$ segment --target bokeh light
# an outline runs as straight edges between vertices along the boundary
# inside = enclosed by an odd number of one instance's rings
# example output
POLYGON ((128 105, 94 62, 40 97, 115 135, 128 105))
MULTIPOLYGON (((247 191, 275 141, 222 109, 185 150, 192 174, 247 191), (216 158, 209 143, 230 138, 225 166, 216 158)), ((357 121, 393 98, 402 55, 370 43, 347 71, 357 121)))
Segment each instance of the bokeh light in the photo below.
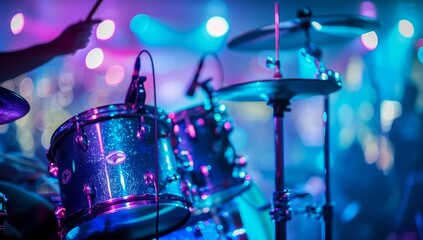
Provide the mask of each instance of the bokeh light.
POLYGON ((103 21, 98 25, 96 33, 97 38, 101 40, 105 40, 109 39, 114 35, 115 29, 115 22, 112 20, 108 19, 103 21))
POLYGON ((420 63, 423 64, 423 46, 420 46, 417 51, 417 57, 420 63))
POLYGON ((400 20, 398 24, 398 28, 399 32, 403 37, 410 38, 414 36, 414 27, 412 23, 408 20, 402 19, 404 20, 400 20))
POLYGON ((376 7, 374 3, 370 1, 365 1, 361 3, 360 7, 360 11, 361 15, 369 17, 376 18, 377 16, 376 7))
POLYGON ((16 13, 12 18, 10 22, 10 27, 13 34, 16 35, 20 33, 23 30, 25 21, 24 22, 24 17, 23 13, 16 13))
POLYGON ((401 103, 400 103, 396 101, 384 100, 381 104, 381 126, 383 131, 385 132, 390 131, 393 120, 397 118, 401 115, 402 112, 401 103))
POLYGON ((375 50, 378 45, 378 37, 376 33, 377 32, 372 31, 361 35, 361 41, 365 48, 369 50, 375 50))
POLYGON ((224 35, 228 32, 229 28, 229 25, 227 21, 223 17, 217 16, 213 16, 215 17, 212 17, 207 21, 206 28, 209 35, 213 37, 220 37, 224 35))
POLYGON ((94 69, 100 66, 102 63, 104 59, 104 55, 102 49, 98 48, 95 48, 90 51, 89 52, 86 57, 86 60, 85 60, 87 68, 92 69, 94 69))
POLYGON ((120 65, 113 65, 107 70, 105 78, 106 79, 106 83, 110 86, 115 86, 119 85, 122 81, 125 75, 125 73, 124 68, 120 65))

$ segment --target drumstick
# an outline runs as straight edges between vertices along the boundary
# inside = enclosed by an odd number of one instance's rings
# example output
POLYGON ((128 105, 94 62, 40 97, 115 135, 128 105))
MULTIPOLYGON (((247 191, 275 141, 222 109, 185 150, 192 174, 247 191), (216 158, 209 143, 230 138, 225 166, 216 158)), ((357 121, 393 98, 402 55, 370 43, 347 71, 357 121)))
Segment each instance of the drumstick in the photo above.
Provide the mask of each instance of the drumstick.
POLYGON ((86 21, 87 21, 91 20, 92 17, 98 8, 102 1, 103 0, 97 0, 97 1, 93 7, 85 20, 86 21))

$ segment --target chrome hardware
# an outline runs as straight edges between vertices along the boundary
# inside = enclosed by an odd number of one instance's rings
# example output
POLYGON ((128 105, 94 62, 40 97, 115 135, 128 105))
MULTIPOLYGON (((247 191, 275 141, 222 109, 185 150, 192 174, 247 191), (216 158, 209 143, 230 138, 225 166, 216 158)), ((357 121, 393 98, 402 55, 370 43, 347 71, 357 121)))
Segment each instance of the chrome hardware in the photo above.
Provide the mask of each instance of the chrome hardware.
POLYGON ((84 151, 88 149, 88 143, 89 145, 88 139, 84 132, 83 128, 80 127, 79 119, 78 116, 75 116, 76 128, 76 130, 77 132, 74 140, 77 146, 84 150, 84 151))
POLYGON ((88 184, 84 184, 83 191, 84 194, 87 198, 88 205, 89 209, 88 208, 88 213, 91 214, 93 205, 93 200, 95 197, 95 193, 94 188, 93 188, 88 184))

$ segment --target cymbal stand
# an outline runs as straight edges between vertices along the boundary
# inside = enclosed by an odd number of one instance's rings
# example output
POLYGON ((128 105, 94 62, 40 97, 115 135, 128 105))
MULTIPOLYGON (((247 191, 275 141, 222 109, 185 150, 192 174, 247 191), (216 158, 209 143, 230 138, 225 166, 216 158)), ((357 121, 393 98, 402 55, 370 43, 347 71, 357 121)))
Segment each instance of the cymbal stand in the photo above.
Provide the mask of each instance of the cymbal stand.
POLYGON ((270 101, 267 104, 273 108, 273 114, 275 133, 275 152, 276 156, 275 161, 276 168, 275 181, 275 191, 273 194, 273 208, 270 212, 272 218, 275 222, 275 238, 278 240, 285 240, 287 237, 286 225, 287 221, 292 218, 292 210, 290 206, 290 190, 285 189, 284 182, 284 150, 283 133, 284 135, 283 126, 283 119, 285 111, 290 111, 290 103, 289 99, 282 99, 278 100, 270 101))
MULTIPOLYGON (((329 117, 329 95, 324 95, 324 111, 323 115, 324 125, 324 163, 325 185, 326 189, 325 194, 325 203, 322 209, 322 213, 325 224, 324 239, 327 240, 332 240, 332 230, 333 210, 334 204, 331 199, 331 195, 330 174, 330 148, 329 137, 330 133, 329 130, 330 126, 329 117)), ((331 80, 335 82, 340 82, 342 78, 338 73, 331 70, 326 69, 321 59, 322 55, 321 49, 311 43, 309 38, 308 29, 306 29, 306 38, 307 36, 306 46, 301 50, 303 55, 309 55, 314 60, 314 64, 317 69, 317 74, 316 72, 315 78, 321 80, 331 80)))

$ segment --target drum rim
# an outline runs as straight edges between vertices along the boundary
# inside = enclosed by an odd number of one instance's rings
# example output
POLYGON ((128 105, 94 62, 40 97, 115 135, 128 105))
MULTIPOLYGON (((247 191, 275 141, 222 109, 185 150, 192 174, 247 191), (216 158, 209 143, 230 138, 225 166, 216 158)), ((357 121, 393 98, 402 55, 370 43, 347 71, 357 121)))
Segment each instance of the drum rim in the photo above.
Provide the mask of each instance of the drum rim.
MULTIPOLYGON (((149 203, 148 207, 149 206, 156 207, 155 195, 131 195, 123 198, 111 199, 111 200, 99 203, 99 204, 105 206, 93 206, 93 213, 89 213, 88 209, 82 209, 73 213, 69 216, 64 218, 60 223, 59 230, 58 228, 59 235, 66 236, 72 229, 99 217, 112 213, 121 211, 126 210, 134 209, 142 206, 146 206, 145 203, 149 203), (124 205, 133 202, 138 203, 131 208, 126 207, 118 208, 117 211, 111 211, 117 206, 124 205)), ((161 202, 165 204, 162 206, 174 206, 186 210, 186 216, 182 220, 162 233, 164 234, 178 228, 183 225, 189 220, 191 213, 191 208, 193 204, 188 199, 178 195, 165 193, 167 194, 159 194, 159 203, 161 202)))
MULTIPOLYGON (((179 122, 185 119, 185 117, 196 117, 201 116, 205 114, 216 112, 214 108, 206 109, 206 108, 205 104, 198 104, 200 105, 195 105, 190 107, 169 113, 168 116, 173 122, 179 122)), ((220 114, 226 115, 227 113, 226 105, 222 103, 219 103, 217 109, 220 114), (220 108, 220 106, 224 106, 226 108, 222 111, 220 108)))
MULTIPOLYGON (((123 116, 128 117, 141 116, 143 115, 149 118, 155 118, 154 111, 155 107, 150 105, 141 106, 137 109, 134 108, 134 104, 119 103, 117 104, 112 104, 91 108, 87 110, 77 114, 73 116, 61 124, 53 133, 51 137, 50 144, 50 149, 52 149, 56 142, 58 142, 66 135, 72 130, 76 129, 76 122, 79 121, 80 127, 88 125, 92 123, 103 121, 105 120, 123 116), (96 110, 101 110, 97 113, 96 110), (141 112, 145 110, 145 113, 141 112), (92 117, 97 116, 94 118, 92 117)), ((159 121, 168 123, 169 125, 171 120, 167 116, 166 112, 162 107, 157 107, 157 112, 156 112, 159 121)))

